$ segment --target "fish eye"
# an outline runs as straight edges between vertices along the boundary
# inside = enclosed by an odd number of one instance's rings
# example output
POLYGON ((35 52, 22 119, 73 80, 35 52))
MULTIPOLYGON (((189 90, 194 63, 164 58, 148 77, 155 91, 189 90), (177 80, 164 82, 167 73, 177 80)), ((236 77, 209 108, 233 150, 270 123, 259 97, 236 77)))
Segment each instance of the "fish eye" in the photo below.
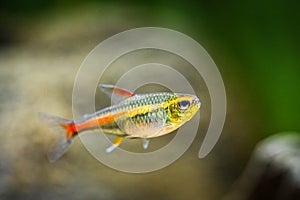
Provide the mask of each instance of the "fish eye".
POLYGON ((178 105, 181 110, 185 110, 190 106, 190 102, 186 100, 181 100, 183 101, 178 102, 178 105))

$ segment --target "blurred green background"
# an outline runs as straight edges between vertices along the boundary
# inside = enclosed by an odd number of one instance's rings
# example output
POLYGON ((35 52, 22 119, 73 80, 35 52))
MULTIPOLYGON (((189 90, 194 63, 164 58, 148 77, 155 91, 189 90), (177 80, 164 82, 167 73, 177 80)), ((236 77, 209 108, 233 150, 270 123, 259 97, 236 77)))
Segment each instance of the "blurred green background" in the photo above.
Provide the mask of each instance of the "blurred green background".
POLYGON ((280 131, 300 130, 299 116, 300 104, 300 96, 299 92, 300 78, 299 37, 300 33, 298 4, 290 1, 199 1, 191 2, 155 1, 146 2, 134 1, 102 1, 90 0, 85 2, 64 0, 60 1, 14 1, 2 0, 0 4, 0 119, 1 135, 0 194, 2 199, 78 199, 219 199, 230 190, 232 185, 243 170, 255 145, 263 138, 280 131), (37 111, 44 111, 71 118, 72 88, 76 73, 85 57, 98 43, 115 34, 128 29, 145 26, 155 26, 173 29, 188 35, 202 44, 214 60, 223 77, 228 97, 228 110, 225 128, 220 140, 210 155, 201 161, 197 157, 203 135, 199 135, 187 153, 175 163, 160 171, 142 175, 126 174, 112 170, 96 162, 84 149, 78 140, 62 161, 52 164, 48 163, 45 156, 52 138, 47 134, 48 130, 37 121, 36 116, 37 111))

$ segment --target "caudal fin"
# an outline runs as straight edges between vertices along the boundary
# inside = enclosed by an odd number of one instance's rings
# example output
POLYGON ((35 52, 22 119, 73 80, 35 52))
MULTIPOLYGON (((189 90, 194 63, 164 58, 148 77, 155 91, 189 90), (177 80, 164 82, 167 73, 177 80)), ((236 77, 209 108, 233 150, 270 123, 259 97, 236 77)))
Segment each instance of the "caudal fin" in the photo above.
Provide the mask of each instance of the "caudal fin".
POLYGON ((48 158, 50 162, 54 162, 60 158, 69 148, 72 143, 73 139, 73 136, 75 136, 76 129, 74 129, 74 125, 73 121, 67 120, 50 114, 44 113, 43 114, 42 112, 38 114, 40 119, 45 122, 53 129, 59 133, 60 133, 60 137, 58 141, 57 142, 48 153, 48 158))

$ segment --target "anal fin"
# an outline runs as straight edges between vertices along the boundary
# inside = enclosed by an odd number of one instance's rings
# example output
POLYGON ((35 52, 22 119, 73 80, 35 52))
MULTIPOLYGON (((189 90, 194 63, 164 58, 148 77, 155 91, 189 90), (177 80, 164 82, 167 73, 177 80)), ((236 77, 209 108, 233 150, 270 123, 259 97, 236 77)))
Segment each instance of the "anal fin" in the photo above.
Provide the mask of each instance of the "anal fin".
POLYGON ((111 152, 120 145, 124 138, 125 137, 117 137, 113 142, 111 146, 106 149, 106 152, 109 153, 111 152))

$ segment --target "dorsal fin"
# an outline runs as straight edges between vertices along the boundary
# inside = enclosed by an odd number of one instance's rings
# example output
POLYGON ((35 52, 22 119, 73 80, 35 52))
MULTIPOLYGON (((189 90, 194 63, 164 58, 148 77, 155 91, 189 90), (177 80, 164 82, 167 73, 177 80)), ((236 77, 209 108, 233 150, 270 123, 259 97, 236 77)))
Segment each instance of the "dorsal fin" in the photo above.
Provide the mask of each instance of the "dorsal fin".
POLYGON ((103 84, 99 84, 100 89, 109 97, 111 98, 114 104, 118 104, 119 103, 125 99, 130 97, 135 95, 135 94, 125 89, 119 88, 115 86, 111 85, 103 84))

